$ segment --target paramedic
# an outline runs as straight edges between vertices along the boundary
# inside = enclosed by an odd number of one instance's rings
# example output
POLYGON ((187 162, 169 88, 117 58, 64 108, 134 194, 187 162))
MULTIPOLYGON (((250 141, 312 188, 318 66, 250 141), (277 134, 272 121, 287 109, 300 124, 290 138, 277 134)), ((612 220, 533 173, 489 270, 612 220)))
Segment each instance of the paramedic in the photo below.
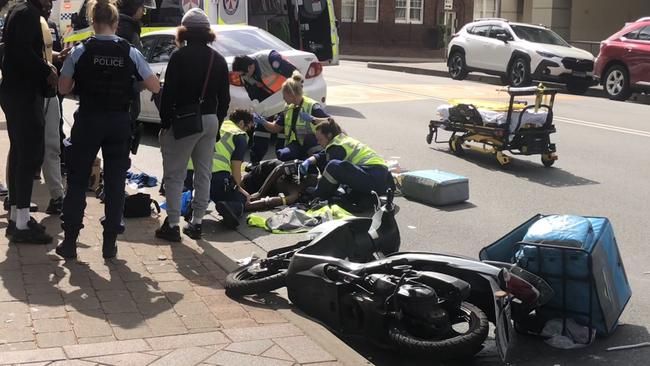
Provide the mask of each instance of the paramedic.
POLYGON ((284 132, 285 142, 284 147, 276 151, 277 158, 282 161, 290 161, 296 159, 302 160, 322 150, 322 148, 318 143, 314 134, 315 130, 314 118, 326 118, 330 116, 324 111, 319 103, 308 97, 303 95, 303 76, 296 70, 290 79, 286 80, 282 87, 283 98, 287 104, 285 113, 279 115, 278 119, 274 122, 269 122, 260 119, 256 119, 256 123, 262 126, 268 131, 274 133, 284 132))
POLYGON ((373 149, 344 133, 341 128, 331 117, 316 124, 315 132, 318 142, 325 150, 305 160, 300 167, 301 174, 306 174, 310 166, 322 162, 325 168, 318 182, 314 195, 323 199, 328 199, 334 194, 340 185, 346 185, 355 193, 368 194, 374 191, 380 195, 384 194, 389 187, 391 177, 385 162, 373 149))

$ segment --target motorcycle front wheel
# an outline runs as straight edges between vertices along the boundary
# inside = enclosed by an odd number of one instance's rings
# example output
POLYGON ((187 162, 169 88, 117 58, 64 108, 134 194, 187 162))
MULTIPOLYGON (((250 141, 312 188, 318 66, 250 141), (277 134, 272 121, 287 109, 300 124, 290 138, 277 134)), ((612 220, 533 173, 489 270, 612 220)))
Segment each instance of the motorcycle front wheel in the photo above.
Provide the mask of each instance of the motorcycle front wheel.
POLYGON ((438 359, 465 358, 471 356, 480 351, 483 343, 487 337, 489 328, 489 324, 488 319, 484 312, 477 307, 467 302, 462 302, 458 315, 453 322, 454 325, 463 325, 467 328, 459 332, 453 326, 446 336, 435 339, 423 339, 412 334, 407 327, 402 323, 393 324, 389 329, 388 334, 390 342, 400 350, 416 354, 425 354, 438 359))
MULTIPOLYGON (((247 265, 243 266, 228 274, 225 281, 224 287, 227 295, 235 297, 269 292, 285 286, 286 284, 286 274, 287 268, 280 263, 279 267, 273 266, 267 266, 265 269, 260 266, 262 259, 257 259, 247 265)), ((279 258, 274 260, 280 261, 279 258)))

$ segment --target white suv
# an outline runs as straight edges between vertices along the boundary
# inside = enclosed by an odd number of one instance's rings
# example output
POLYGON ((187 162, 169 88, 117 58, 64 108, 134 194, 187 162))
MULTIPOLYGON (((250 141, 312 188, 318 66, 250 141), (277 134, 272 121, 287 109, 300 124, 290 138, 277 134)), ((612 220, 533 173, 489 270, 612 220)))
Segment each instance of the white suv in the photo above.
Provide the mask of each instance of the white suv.
POLYGON ((595 85, 593 74, 594 58, 592 54, 572 46, 550 29, 540 26, 510 22, 504 19, 481 19, 464 26, 452 39, 448 46, 447 60, 450 76, 454 79, 463 80, 469 72, 476 71, 500 76, 503 83, 516 87, 527 86, 534 80, 558 82, 566 84, 568 91, 575 94, 584 94, 591 85, 595 85))

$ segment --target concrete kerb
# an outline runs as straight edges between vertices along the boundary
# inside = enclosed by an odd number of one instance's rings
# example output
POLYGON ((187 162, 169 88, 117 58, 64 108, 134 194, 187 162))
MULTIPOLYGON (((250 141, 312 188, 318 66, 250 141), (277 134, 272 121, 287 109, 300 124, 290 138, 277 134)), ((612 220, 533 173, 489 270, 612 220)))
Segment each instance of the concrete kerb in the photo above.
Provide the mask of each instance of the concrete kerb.
MULTIPOLYGON (((371 69, 376 69, 401 72, 439 77, 449 77, 448 71, 444 68, 440 67, 427 68, 412 66, 401 64, 380 63, 376 62, 367 62, 367 67, 371 69)), ((490 75, 480 74, 469 74, 466 79, 466 80, 482 82, 497 85, 501 85, 501 81, 499 77, 490 75)))
MULTIPOLYGON (((338 362, 347 366, 372 365, 372 364, 324 327, 295 308, 290 309, 281 309, 275 310, 292 324, 300 329, 315 342, 326 351, 337 358, 338 362)), ((231 271, 239 267, 237 260, 251 255, 253 252, 262 257, 266 256, 266 251, 261 247, 239 232, 243 241, 248 241, 248 243, 240 246, 228 248, 219 248, 217 244, 213 244, 205 240, 197 242, 203 249, 205 253, 220 266, 227 271, 231 271)), ((280 292, 280 296, 288 300, 286 290, 282 289, 280 292)), ((217 220, 215 213, 208 214, 217 220)))

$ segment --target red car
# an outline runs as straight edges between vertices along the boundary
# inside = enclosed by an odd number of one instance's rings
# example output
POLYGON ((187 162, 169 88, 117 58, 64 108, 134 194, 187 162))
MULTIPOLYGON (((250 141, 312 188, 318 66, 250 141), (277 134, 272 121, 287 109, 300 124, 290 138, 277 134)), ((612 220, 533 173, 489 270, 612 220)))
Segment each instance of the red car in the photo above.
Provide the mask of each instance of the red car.
POLYGON ((594 75, 599 78, 609 98, 615 100, 626 100, 634 92, 650 92, 650 17, 645 17, 634 22, 626 24, 623 29, 601 42, 600 51, 595 64, 594 75))

